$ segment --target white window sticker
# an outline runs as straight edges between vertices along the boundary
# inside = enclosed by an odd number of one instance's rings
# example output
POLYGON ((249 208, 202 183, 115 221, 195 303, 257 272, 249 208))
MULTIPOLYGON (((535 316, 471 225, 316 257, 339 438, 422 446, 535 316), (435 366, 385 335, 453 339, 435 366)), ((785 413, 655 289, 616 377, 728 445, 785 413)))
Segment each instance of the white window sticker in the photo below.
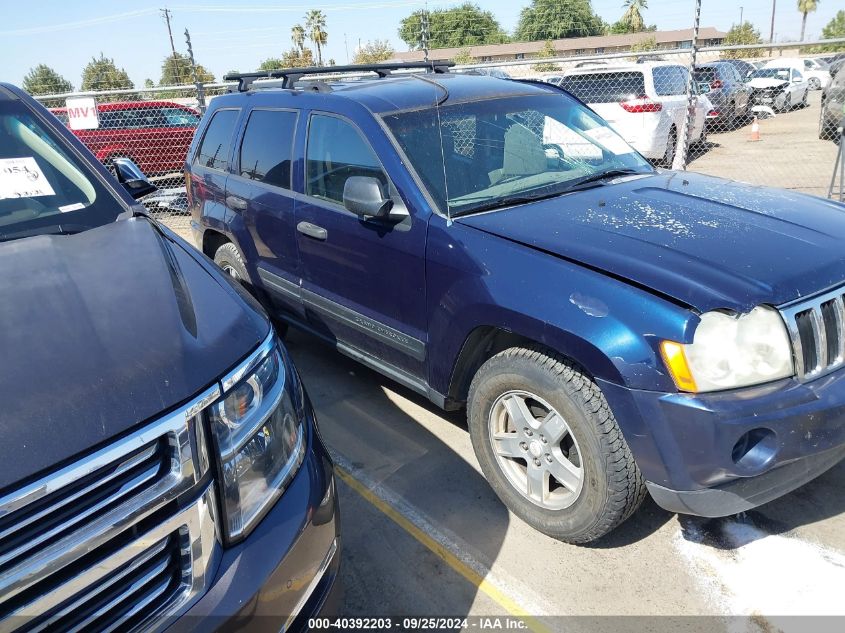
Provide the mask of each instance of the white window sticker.
POLYGON ((59 211, 64 213, 84 209, 85 205, 81 203, 76 203, 72 204, 66 205, 59 207, 59 211))
POLYGON ((70 98, 66 100, 66 111, 68 118, 68 123, 71 130, 78 130, 97 129, 99 125, 98 111, 94 97, 86 97, 84 98, 70 98))
POLYGON ((618 155, 632 153, 635 151, 614 131, 607 127, 597 127, 586 131, 585 134, 604 147, 608 150, 618 155))
POLYGON ((0 159, 0 199, 11 198, 48 196, 56 195, 34 158, 30 157, 15 158, 0 159))

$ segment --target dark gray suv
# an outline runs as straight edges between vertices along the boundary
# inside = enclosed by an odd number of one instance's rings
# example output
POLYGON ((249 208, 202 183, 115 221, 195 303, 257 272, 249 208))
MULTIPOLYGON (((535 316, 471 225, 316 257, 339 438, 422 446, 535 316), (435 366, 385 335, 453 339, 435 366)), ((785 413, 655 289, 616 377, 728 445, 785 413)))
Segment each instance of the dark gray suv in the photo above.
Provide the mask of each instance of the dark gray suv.
POLYGON ((706 95, 714 106, 708 116, 708 124, 716 131, 731 129, 735 126, 737 120, 745 117, 749 114, 751 90, 746 85, 734 65, 726 61, 718 61, 705 64, 697 65, 694 72, 695 81, 700 84, 707 83, 711 89, 706 95))

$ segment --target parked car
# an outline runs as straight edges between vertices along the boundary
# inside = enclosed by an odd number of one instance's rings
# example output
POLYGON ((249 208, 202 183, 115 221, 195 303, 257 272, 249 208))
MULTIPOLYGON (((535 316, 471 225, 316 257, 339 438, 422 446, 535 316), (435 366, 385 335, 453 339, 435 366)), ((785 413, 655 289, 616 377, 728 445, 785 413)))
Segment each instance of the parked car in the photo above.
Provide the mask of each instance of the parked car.
POLYGON ((810 90, 819 90, 824 88, 830 83, 831 77, 828 65, 822 62, 821 63, 813 59, 787 58, 778 58, 768 62, 763 68, 793 68, 800 73, 802 77, 807 83, 810 90))
POLYGON ((259 89, 250 84, 257 74, 236 75, 240 91, 215 98, 201 124, 185 165, 195 241, 203 251, 249 286, 276 317, 305 330, 447 410, 467 409, 469 431, 480 466, 494 490, 513 512, 540 531, 574 543, 596 540, 630 516, 648 491, 658 504, 671 511, 710 516, 735 514, 784 495, 845 457, 845 371, 840 317, 843 313, 845 205, 798 193, 752 186, 688 172, 657 172, 601 117, 564 91, 544 83, 457 75, 442 67, 429 74, 387 73, 410 65, 373 66, 384 78, 328 82, 318 91, 296 87, 296 69, 276 72, 287 88, 259 89))
POLYGON ((0 384, 0 550, 2 557, 0 624, 4 630, 209 630, 243 628, 245 618, 259 616, 291 631, 336 598, 340 542, 331 462, 317 432, 312 408, 292 362, 261 307, 197 250, 153 220, 133 198, 154 189, 129 160, 115 161, 122 187, 73 134, 23 91, 0 83, 0 317, 0 348, 5 369, 0 384))
MULTIPOLYGON (((139 166, 145 174, 158 175, 180 171, 200 118, 200 113, 192 108, 168 101, 130 101, 98 104, 99 128, 73 131, 101 162, 110 166, 114 159, 121 157, 129 158, 139 166)), ((66 108, 52 108, 52 112, 67 125, 68 117, 66 108)))
POLYGON ((798 69, 787 67, 776 67, 768 66, 753 72, 747 85, 753 90, 752 101, 755 106, 767 106, 780 111, 787 111, 797 106, 806 107, 809 90, 809 86, 798 69))
POLYGON ((714 107, 708 114, 708 123, 715 129, 723 130, 733 128, 738 120, 745 118, 749 114, 751 90, 732 64, 727 61, 716 61, 698 65, 694 69, 694 78, 696 82, 709 84, 711 90, 706 94, 714 107))
POLYGON ((737 72, 741 80, 744 82, 748 80, 751 74, 757 68, 750 62, 739 59, 724 59, 725 63, 731 64, 737 72))
MULTIPOLYGON (((682 132, 688 106, 687 96, 688 70, 681 65, 666 63, 643 63, 635 65, 576 69, 566 72, 558 85, 584 102, 609 123, 630 144, 644 156, 668 167, 672 165, 679 136, 682 132)), ((690 139, 694 143, 704 140, 705 118, 709 107, 705 99, 697 97, 690 139)))
POLYGON ((825 140, 834 140, 840 137, 838 130, 845 124, 845 73, 838 73, 823 92, 821 99, 819 122, 819 138, 825 140))

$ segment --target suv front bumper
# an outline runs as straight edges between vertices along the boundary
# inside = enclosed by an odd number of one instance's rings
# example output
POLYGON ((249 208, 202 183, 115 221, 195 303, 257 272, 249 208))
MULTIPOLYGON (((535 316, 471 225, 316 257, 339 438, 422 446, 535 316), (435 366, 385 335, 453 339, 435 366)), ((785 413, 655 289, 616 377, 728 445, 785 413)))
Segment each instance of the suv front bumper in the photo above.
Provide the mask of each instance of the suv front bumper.
POLYGON ((664 393, 633 390, 605 381, 599 381, 656 503, 669 511, 713 517, 729 515, 748 510, 781 496, 810 481, 845 458, 845 368, 807 384, 788 379, 765 385, 709 394, 664 393))

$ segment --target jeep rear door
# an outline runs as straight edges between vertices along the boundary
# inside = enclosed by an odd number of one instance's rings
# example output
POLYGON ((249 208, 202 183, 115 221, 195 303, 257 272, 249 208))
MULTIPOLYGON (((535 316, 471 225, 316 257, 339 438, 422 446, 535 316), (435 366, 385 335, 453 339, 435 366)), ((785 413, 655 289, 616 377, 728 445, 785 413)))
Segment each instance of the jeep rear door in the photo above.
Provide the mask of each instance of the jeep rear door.
POLYGON ((341 350, 359 358, 409 386, 418 387, 423 384, 426 346, 425 241, 428 222, 410 213, 369 139, 378 144, 382 152, 393 152, 393 164, 400 164, 384 133, 375 121, 370 121, 366 134, 347 118, 313 111, 308 119, 302 191, 296 206, 296 233, 302 273, 302 299, 311 328, 336 341, 341 350), (364 219, 343 207, 343 192, 346 181, 350 176, 368 176, 378 179, 384 195, 394 201, 394 211, 406 215, 398 220, 364 219))

